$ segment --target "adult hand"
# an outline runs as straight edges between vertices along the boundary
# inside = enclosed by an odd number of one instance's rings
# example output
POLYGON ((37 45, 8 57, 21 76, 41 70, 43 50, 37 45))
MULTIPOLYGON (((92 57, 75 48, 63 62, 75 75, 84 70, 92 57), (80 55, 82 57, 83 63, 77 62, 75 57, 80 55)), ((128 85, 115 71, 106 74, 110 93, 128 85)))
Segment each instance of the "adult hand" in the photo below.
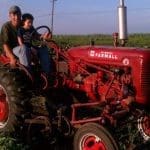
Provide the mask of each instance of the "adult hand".
POLYGON ((15 67, 17 62, 17 59, 13 56, 11 57, 10 58, 10 65, 13 67, 15 67))

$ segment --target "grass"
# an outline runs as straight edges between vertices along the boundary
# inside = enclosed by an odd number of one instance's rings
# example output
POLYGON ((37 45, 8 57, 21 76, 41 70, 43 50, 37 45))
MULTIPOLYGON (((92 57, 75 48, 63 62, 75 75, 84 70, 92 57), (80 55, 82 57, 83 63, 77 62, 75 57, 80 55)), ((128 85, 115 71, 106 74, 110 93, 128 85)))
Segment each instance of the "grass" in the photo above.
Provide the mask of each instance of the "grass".
MULTIPOLYGON (((95 43, 95 45, 113 45, 113 39, 112 35, 95 34, 92 35, 54 35, 53 39, 57 42, 59 46, 63 48, 75 46, 88 45, 90 44, 93 39, 95 43)), ((140 33, 142 34, 131 34, 130 33, 128 42, 126 46, 133 47, 150 47, 150 34, 144 34, 140 33)), ((2 49, 1 47, 1 43, 0 45, 0 49, 2 49)))
POLYGON ((28 148, 28 147, 19 142, 15 139, 10 137, 2 136, 0 136, 0 150, 27 150, 28 148))
MULTIPOLYGON (((95 41, 95 45, 113 45, 113 37, 110 35, 106 35, 96 34, 94 35, 60 35, 54 36, 54 40, 62 47, 64 48, 65 47, 77 46, 84 45, 89 45, 92 39, 93 40, 95 41)), ((129 34, 129 39, 127 45, 127 46, 132 47, 150 47, 150 34, 131 34, 130 36, 129 34)))

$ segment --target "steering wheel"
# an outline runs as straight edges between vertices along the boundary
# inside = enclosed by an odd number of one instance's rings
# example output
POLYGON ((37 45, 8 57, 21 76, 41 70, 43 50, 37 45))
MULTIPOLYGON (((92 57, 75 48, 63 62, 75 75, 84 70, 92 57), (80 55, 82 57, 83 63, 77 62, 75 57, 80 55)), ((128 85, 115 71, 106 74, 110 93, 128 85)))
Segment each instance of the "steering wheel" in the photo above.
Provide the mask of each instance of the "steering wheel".
POLYGON ((52 56, 57 54, 58 56, 58 50, 59 52, 60 48, 57 44, 56 42, 51 39, 46 41, 42 39, 37 38, 39 39, 34 38, 34 35, 38 34, 42 34, 38 32, 41 30, 44 30, 45 32, 46 33, 51 34, 51 31, 49 27, 47 26, 40 26, 36 28, 35 29, 31 34, 32 41, 32 45, 36 47, 41 47, 46 45, 47 47, 51 49, 51 54, 52 56), (53 48, 53 52, 52 50, 53 48))
POLYGON ((40 35, 45 33, 50 34, 51 34, 51 31, 49 27, 47 26, 40 26, 36 28, 35 29, 31 34, 32 44, 34 46, 42 46, 43 45, 45 40, 41 38, 36 38, 36 35, 40 35), (44 29, 44 33, 39 32, 41 33, 38 32, 41 30, 43 32, 44 29))

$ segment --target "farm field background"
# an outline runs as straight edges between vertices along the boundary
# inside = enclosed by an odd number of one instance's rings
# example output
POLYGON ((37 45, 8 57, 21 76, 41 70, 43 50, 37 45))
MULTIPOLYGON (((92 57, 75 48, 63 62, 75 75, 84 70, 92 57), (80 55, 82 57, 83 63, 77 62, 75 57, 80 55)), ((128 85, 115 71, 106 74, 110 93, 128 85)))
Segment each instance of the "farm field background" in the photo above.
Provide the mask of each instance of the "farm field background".
MULTIPOLYGON (((89 45, 92 39, 93 40, 95 41, 95 45, 113 45, 113 39, 112 35, 95 34, 91 35, 56 35, 52 38, 63 48, 67 46, 68 47, 74 46, 89 45)), ((126 46, 135 47, 142 47, 149 48, 150 46, 150 34, 130 34, 129 37, 128 41, 126 46)))
MULTIPOLYGON (((113 45, 113 39, 112 35, 97 34, 93 34, 91 35, 54 35, 53 38, 57 43, 59 46, 63 48, 75 46, 88 45, 90 44, 93 39, 95 43, 95 45, 113 45)), ((133 47, 139 47, 150 48, 150 33, 146 34, 130 34, 128 40, 128 41, 126 46, 133 47)), ((0 49, 2 49, 1 44, 0 45, 0 49)))

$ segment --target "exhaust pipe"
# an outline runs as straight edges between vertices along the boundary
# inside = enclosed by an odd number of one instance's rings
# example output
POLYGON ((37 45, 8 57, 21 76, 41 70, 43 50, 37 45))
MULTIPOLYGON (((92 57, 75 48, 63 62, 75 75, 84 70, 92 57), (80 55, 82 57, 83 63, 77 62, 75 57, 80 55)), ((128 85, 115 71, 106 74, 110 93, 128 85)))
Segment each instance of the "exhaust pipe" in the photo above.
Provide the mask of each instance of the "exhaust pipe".
POLYGON ((120 4, 118 8, 118 12, 119 26, 119 38, 121 41, 121 45, 124 46, 125 46, 126 43, 128 38, 127 23, 127 8, 124 4, 124 0, 120 0, 120 4))

